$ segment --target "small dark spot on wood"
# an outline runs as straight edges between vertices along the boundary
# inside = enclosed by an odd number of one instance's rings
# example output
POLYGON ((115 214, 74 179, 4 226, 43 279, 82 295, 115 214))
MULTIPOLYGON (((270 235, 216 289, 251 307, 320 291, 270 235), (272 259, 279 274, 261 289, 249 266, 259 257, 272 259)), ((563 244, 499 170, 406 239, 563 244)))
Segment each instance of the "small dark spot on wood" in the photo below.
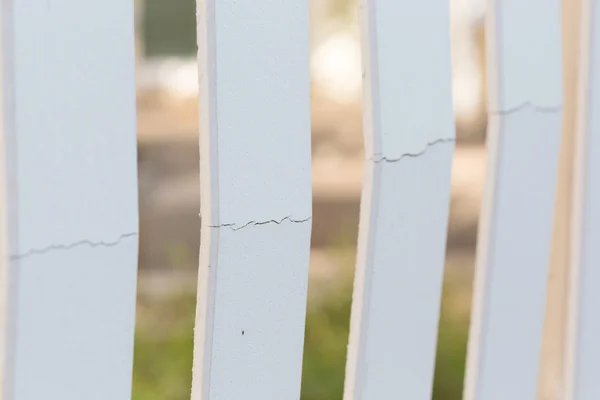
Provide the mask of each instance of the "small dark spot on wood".
POLYGON ((242 329, 242 335, 246 334, 245 333, 244 329, 243 331, 242 329))

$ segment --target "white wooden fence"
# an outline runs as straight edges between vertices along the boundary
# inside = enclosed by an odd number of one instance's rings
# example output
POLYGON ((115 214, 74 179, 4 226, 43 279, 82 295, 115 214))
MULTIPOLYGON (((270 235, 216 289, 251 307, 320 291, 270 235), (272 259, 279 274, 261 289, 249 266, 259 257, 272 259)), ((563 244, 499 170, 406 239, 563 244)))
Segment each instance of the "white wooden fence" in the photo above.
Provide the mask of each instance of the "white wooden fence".
MULTIPOLYGON (((8 0, 0 3, 1 104, 0 167, 0 357, 0 400, 117 400, 130 398, 135 310, 138 223, 136 179, 133 8, 132 1, 8 0)), ((311 228, 311 185, 308 0, 198 0, 198 37, 200 62, 202 231, 192 400, 299 399, 311 228)), ((431 394, 450 193, 450 173, 455 137, 452 105, 448 1, 363 0, 360 9, 363 24, 365 171, 345 394, 346 399, 429 399, 431 394)), ((497 0, 489 7, 489 170, 481 225, 465 394, 465 400, 536 399, 562 117, 561 4, 559 0, 497 0)), ((600 11, 598 1, 586 0, 581 35, 581 104, 573 246, 575 250, 567 399, 590 400, 600 399, 600 269, 600 112, 600 11)))

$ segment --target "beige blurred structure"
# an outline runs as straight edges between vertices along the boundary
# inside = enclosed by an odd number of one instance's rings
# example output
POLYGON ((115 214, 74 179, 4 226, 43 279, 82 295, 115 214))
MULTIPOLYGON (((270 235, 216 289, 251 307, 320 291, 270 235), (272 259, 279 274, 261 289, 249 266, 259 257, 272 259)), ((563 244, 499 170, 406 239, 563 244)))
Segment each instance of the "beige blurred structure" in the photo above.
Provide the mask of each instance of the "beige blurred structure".
MULTIPOLYGON (((361 73, 361 54, 356 0, 312 0, 311 5, 311 64, 313 123, 315 132, 329 132, 335 135, 337 141, 347 141, 361 148, 362 140, 360 129, 361 73)), ((136 14, 136 39, 138 62, 137 82, 141 100, 139 107, 140 115, 140 135, 156 137, 156 130, 170 130, 156 127, 162 125, 153 118, 147 123, 147 109, 168 119, 171 133, 162 133, 175 135, 195 127, 195 115, 183 110, 194 109, 197 91, 197 69, 195 63, 195 54, 183 54, 179 56, 146 57, 143 36, 145 8, 146 0, 135 0, 136 14), (161 93, 159 105, 148 93, 161 93)), ((459 139, 479 140, 483 139, 486 121, 485 99, 484 22, 485 0, 450 0, 454 99, 459 139)))
POLYGON ((450 0, 453 77, 453 97, 457 129, 457 136, 459 140, 480 141, 484 138, 487 120, 486 103, 485 44, 484 24, 486 5, 486 0, 450 0))

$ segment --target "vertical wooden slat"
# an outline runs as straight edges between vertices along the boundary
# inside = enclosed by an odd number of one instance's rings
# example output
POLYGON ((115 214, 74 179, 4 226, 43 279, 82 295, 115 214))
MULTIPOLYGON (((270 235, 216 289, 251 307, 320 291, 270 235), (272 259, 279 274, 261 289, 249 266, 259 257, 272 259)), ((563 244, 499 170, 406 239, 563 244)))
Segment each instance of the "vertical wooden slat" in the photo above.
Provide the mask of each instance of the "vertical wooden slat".
POLYGON ((581 29, 581 0, 562 0, 562 24, 563 103, 562 130, 555 202, 551 260, 549 268, 542 350, 540 365, 538 398, 544 400, 564 399, 565 393, 565 349, 567 332, 569 307, 569 277, 572 268, 570 260, 571 256, 570 230, 573 204, 573 190, 576 126, 580 99, 578 94, 579 60, 579 45, 581 29))
POLYGON ((52 399, 70 400, 93 399, 130 399, 136 288, 138 215, 137 210, 133 11, 133 2, 114 0, 95 2, 63 0, 45 2, 3 1, 1 7, 1 111, 0 158, 1 206, 0 225, 1 317, 2 345, 0 354, 2 369, 0 398, 4 400, 52 399))
POLYGON ((311 224, 311 191, 309 81, 309 3, 304 0, 275 1, 233 0, 198 0, 198 23, 201 130, 200 135, 202 231, 192 399, 299 399, 305 316, 311 224))
POLYGON ((600 6, 597 1, 584 0, 582 12, 579 93, 581 97, 578 126, 576 131, 575 176, 572 240, 571 244, 573 253, 570 298, 571 304, 567 356, 567 400, 588 400, 600 398, 600 382, 598 378, 598 372, 600 368, 600 319, 597 314, 600 303, 600 246, 600 161, 600 60, 600 6))
POLYGON ((449 24, 449 6, 447 1, 432 0, 415 2, 388 0, 364 0, 361 5, 363 31, 364 121, 366 161, 361 208, 360 229, 345 390, 345 399, 430 399, 434 366, 450 192, 450 174, 455 135, 452 105, 449 24))
POLYGON ((550 252, 562 113, 561 34, 561 0, 495 0, 490 8, 487 29, 490 72, 488 162, 486 189, 481 218, 465 392, 465 400, 532 399, 536 397, 545 304, 545 293, 550 252))

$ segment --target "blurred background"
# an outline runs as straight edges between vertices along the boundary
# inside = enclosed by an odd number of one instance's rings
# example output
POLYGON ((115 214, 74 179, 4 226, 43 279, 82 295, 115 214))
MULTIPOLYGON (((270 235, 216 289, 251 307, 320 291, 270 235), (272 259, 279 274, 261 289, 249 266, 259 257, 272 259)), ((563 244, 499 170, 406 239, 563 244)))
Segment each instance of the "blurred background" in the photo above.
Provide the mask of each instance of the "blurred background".
MULTIPOLYGON (((136 11, 138 143, 140 206, 140 258, 133 400, 188 400, 190 393, 197 267, 200 236, 199 204, 198 119, 195 0, 135 0, 136 11)), ((361 62, 356 0, 311 0, 312 155, 313 159, 313 227, 308 309, 301 400, 333 400, 342 398, 343 383, 362 181, 363 147, 361 112, 361 62)), ((471 285, 477 229, 485 166, 485 128, 484 0, 450 0, 454 99, 458 142, 453 167, 451 209, 443 301, 434 390, 434 400, 452 400, 461 398, 471 293, 471 285)))

